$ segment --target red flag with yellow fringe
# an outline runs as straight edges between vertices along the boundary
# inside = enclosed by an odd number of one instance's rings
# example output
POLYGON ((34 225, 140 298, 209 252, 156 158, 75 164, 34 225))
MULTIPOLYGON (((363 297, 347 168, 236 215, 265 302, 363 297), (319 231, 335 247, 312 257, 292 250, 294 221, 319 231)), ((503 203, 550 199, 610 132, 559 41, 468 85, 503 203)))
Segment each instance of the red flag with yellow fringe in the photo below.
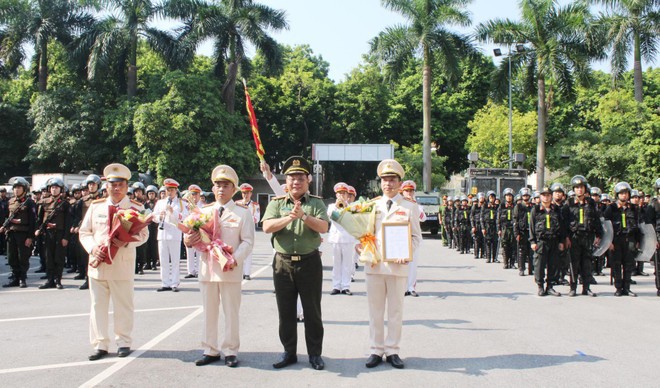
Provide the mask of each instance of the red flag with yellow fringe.
POLYGON ((246 83, 245 79, 243 79, 246 101, 246 106, 250 121, 253 138, 254 142, 255 142, 256 152, 260 160, 264 161, 265 150, 264 149, 261 141, 257 122, 253 107, 246 83))

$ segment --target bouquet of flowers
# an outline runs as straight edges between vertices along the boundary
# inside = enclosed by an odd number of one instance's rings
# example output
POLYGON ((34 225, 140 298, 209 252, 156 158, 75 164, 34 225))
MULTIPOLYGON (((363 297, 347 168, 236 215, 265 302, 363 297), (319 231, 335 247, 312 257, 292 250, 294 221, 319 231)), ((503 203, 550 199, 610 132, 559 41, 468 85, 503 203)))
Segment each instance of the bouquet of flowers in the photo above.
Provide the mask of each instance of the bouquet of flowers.
POLYGON ((383 260, 382 257, 376 246, 376 238, 374 233, 375 225, 375 208, 374 203, 366 200, 362 196, 358 200, 341 209, 333 211, 331 215, 331 219, 340 225, 351 235, 357 239, 362 245, 363 249, 360 255, 359 260, 364 263, 371 263, 372 266, 383 260))
POLYGON ((138 241, 135 237, 140 231, 151 223, 152 219, 152 215, 150 210, 139 211, 133 208, 125 209, 120 209, 114 206, 109 206, 108 213, 108 220, 109 228, 107 244, 100 248, 106 254, 106 258, 102 260, 95 258, 88 263, 92 268, 96 268, 103 262, 111 264, 119 248, 110 242, 116 238, 123 242, 128 243, 138 241))
POLYGON ((177 225, 180 230, 185 233, 191 233, 194 231, 198 231, 200 235, 201 241, 192 247, 201 252, 205 252, 209 253, 208 257, 211 261, 210 265, 213 266, 214 262, 218 262, 225 273, 237 266, 237 262, 233 257, 233 248, 225 243, 220 238, 220 228, 217 223, 218 217, 215 209, 213 218, 210 214, 202 212, 197 208, 193 208, 191 212, 183 221, 177 225))

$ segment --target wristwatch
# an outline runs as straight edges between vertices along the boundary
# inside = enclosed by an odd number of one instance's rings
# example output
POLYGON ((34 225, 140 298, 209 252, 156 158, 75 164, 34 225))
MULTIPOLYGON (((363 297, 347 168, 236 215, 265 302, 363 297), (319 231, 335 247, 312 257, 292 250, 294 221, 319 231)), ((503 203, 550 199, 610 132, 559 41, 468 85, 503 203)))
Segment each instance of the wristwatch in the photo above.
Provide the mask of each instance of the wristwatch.
POLYGON ((307 214, 304 213, 302 217, 301 218, 301 219, 304 223, 308 217, 307 214))

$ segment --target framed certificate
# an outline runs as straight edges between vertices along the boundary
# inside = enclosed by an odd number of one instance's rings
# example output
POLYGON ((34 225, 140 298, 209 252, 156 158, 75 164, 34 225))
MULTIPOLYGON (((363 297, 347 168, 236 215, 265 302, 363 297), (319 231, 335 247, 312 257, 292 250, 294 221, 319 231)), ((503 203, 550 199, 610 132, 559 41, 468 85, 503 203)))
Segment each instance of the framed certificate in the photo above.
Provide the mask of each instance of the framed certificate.
POLYGON ((393 262, 402 259, 407 262, 412 261, 412 245, 411 224, 408 222, 393 222, 385 223, 382 224, 382 240, 383 260, 386 262, 393 262))

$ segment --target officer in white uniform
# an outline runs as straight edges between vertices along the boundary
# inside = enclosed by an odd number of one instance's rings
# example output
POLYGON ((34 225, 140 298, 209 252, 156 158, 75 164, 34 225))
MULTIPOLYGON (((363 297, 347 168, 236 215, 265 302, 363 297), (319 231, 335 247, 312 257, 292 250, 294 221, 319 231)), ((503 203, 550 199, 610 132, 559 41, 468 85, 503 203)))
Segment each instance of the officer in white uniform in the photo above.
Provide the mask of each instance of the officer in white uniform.
MULTIPOLYGON (((242 199, 236 202, 239 205, 247 208, 252 216, 255 227, 258 223, 260 219, 260 208, 258 203, 251 200, 251 198, 253 191, 253 187, 247 183, 242 183, 239 188, 242 196, 242 199)), ((251 280, 250 273, 251 275, 252 255, 251 252, 245 260, 243 268, 243 279, 247 280, 251 280)))
POLYGON ((178 197, 178 191, 179 183, 173 179, 169 178, 163 181, 166 192, 166 196, 157 202, 154 209, 154 221, 159 224, 158 235, 158 244, 159 256, 161 267, 161 287, 157 289, 158 292, 167 291, 171 291, 178 292, 178 288, 180 283, 180 262, 182 233, 177 226, 188 214, 187 206, 182 199, 178 197))
MULTIPOLYGON (((200 253, 194 248, 190 248, 186 247, 186 260, 187 270, 188 274, 184 278, 197 278, 199 270, 199 261, 200 253)), ((191 212, 195 209, 200 209, 205 205, 201 199, 201 189, 197 184, 193 184, 188 187, 187 202, 189 212, 191 212)))
MULTIPOLYGON (((398 354, 402 328, 403 316, 403 301, 407 283, 408 267, 403 259, 399 259, 395 262, 380 262, 374 265, 365 265, 366 283, 369 314, 370 342, 370 356, 367 360, 366 365, 370 369, 381 363, 383 355, 392 366, 399 369, 403 368, 404 364, 398 354), (387 306, 387 336, 384 321, 387 306)), ((375 231, 377 247, 383 252, 383 242, 382 227, 384 222, 402 222, 409 223, 411 228, 411 243, 413 252, 418 248, 422 240, 419 219, 419 209, 417 205, 403 198, 398 192, 404 176, 404 171, 402 167, 396 160, 386 159, 381 162, 376 170, 381 180, 381 188, 383 192, 383 196, 374 199, 376 212, 375 231)))
MULTIPOLYGON (((419 249, 415 249, 413 252, 413 261, 408 264, 409 268, 407 287, 405 294, 405 296, 412 296, 417 297, 419 296, 416 290, 417 271, 419 256, 419 249)), ((422 206, 418 204, 415 198, 416 185, 414 181, 410 180, 407 180, 402 183, 401 192, 404 198, 414 203, 418 206, 420 212, 419 223, 426 221, 426 214, 425 214, 422 206)))
MULTIPOLYGON (((331 221, 331 226, 328 235, 328 242, 332 244, 333 250, 333 261, 332 286, 331 295, 341 294, 352 295, 350 289, 351 277, 354 271, 354 267, 353 256, 355 251, 354 248, 358 241, 352 236, 340 225, 334 221, 331 221)), ((334 190, 336 197, 336 202, 329 205, 327 212, 329 219, 334 211, 339 211, 350 203, 348 199, 348 185, 342 181, 334 185, 334 190)))
MULTIPOLYGON (((241 297, 242 268, 245 258, 252 252, 255 230, 252 216, 248 210, 232 201, 238 180, 237 174, 230 166, 220 165, 215 168, 211 174, 216 202, 205 206, 201 211, 212 216, 220 226, 218 235, 211 236, 214 241, 217 237, 233 248, 233 257, 238 265, 231 270, 224 271, 220 264, 208 252, 201 253, 199 280, 204 312, 203 357, 195 362, 198 367, 221 360, 221 353, 225 354, 225 365, 235 368, 238 364, 237 356, 240 344, 239 335, 239 312, 241 297), (225 320, 224 325, 225 331, 222 343, 218 346, 218 322, 221 304, 225 320)), ((184 237, 185 246, 192 246, 200 241, 199 232, 192 232, 184 237)))
POLYGON ((136 247, 144 243, 148 238, 148 228, 142 229, 136 237, 136 242, 126 243, 116 240, 108 242, 109 223, 108 210, 110 206, 126 209, 144 210, 142 204, 129 200, 127 196, 128 180, 131 176, 130 170, 124 165, 116 163, 107 166, 103 171, 107 180, 109 194, 108 198, 93 201, 85 215, 79 230, 80 243, 90 255, 97 259, 105 259, 105 254, 100 250, 103 245, 112 244, 120 247, 113 259, 112 264, 102 263, 96 268, 88 267, 89 287, 91 299, 90 328, 90 342, 96 351, 88 357, 92 361, 105 357, 108 353, 110 339, 108 329, 109 304, 112 299, 115 337, 118 348, 118 357, 125 357, 129 354, 132 341, 131 333, 133 328, 134 302, 134 273, 136 257, 136 247))

